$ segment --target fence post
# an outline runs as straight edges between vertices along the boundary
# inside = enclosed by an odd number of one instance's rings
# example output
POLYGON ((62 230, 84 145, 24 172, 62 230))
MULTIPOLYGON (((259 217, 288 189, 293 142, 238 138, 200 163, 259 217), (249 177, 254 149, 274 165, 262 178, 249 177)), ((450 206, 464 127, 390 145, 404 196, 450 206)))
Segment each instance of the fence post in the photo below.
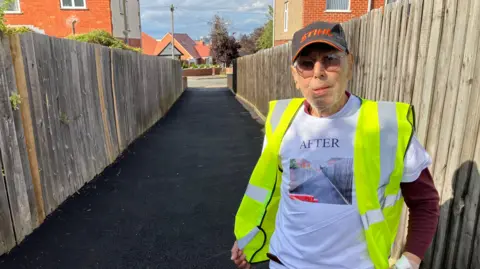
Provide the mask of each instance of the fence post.
POLYGON ((232 89, 235 94, 237 93, 237 59, 234 59, 233 62, 233 67, 232 84, 232 89))

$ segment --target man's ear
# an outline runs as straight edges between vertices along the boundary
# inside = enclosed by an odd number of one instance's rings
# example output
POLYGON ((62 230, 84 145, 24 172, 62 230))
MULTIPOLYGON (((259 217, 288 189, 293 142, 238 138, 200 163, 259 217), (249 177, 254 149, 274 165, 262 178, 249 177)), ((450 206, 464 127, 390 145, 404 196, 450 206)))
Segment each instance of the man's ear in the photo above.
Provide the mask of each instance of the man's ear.
POLYGON ((298 74, 295 67, 292 64, 290 67, 293 80, 294 80, 296 90, 297 89, 299 89, 298 82, 298 74))

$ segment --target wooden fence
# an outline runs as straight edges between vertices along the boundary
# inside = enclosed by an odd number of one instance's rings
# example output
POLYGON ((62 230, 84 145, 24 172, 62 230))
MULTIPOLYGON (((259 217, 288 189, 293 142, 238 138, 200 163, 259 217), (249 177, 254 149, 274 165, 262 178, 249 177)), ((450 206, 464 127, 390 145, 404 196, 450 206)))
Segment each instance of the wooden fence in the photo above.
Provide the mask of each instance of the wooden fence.
POLYGON ((7 252, 41 224, 47 215, 115 160, 129 144, 147 130, 167 112, 183 91, 180 62, 176 61, 119 50, 31 33, 8 37, 0 34, 0 162, 2 166, 2 177, 0 183, 0 254, 7 252))
MULTIPOLYGON (((417 136, 433 159, 431 170, 438 190, 441 196, 441 215, 436 237, 421 267, 436 269, 452 268, 467 269, 480 268, 480 230, 479 219, 480 179, 478 167, 480 160, 480 46, 480 0, 402 0, 343 24, 355 59, 354 76, 348 87, 350 91, 365 98, 413 103, 416 110, 417 136)), ((237 94, 262 114, 267 115, 269 100, 301 96, 300 92, 295 90, 289 65, 291 56, 290 45, 288 44, 237 59, 237 94)), ((397 258, 405 241, 406 222, 404 218, 395 253, 397 258)))

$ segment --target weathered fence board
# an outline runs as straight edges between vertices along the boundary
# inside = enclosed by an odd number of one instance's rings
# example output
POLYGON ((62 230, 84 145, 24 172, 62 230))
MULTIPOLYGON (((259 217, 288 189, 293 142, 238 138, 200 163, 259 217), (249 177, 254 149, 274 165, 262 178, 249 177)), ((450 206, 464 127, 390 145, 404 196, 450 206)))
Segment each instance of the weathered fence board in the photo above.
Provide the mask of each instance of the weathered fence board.
POLYGON ((22 113, 14 113, 14 120, 17 130, 24 130, 25 149, 22 142, 21 145, 20 151, 22 155, 22 160, 29 160, 23 162, 25 174, 25 181, 32 219, 32 224, 37 225, 43 221, 45 217, 39 170, 37 154, 35 148, 35 141, 33 129, 33 125, 30 107, 28 90, 27 86, 27 82, 24 71, 25 69, 19 36, 12 36, 10 39, 10 47, 12 56, 13 66, 15 72, 16 84, 18 92, 22 100, 20 107, 22 113), (31 181, 29 177, 29 173, 31 176, 31 181))
MULTIPOLYGON (((422 264, 422 268, 480 268, 479 252, 480 248, 480 186, 478 173, 480 114, 478 107, 480 100, 480 47, 480 2, 471 0, 403 0, 389 5, 343 24, 355 61, 353 80, 349 82, 348 90, 365 98, 401 101, 413 104, 416 108, 417 136, 432 157, 433 164, 430 168, 437 188, 441 197, 441 216, 436 236, 422 264)), ((290 74, 288 56, 291 45, 287 44, 238 59, 236 72, 237 80, 237 95, 251 104, 265 116, 268 112, 268 100, 296 97, 294 84, 289 85, 290 74), (276 85, 265 90, 266 85, 276 85)), ((399 257, 406 239, 408 218, 405 212, 392 257, 399 257)))
MULTIPOLYGON (((11 59, 10 51, 6 48, 8 40, 4 36, 0 34, 0 142, 0 166, 1 170, 0 191, 0 251, 6 251, 10 249, 14 246, 16 240, 14 231, 15 227, 14 224, 17 224, 22 231, 26 224, 12 219, 11 210, 17 211, 22 208, 21 203, 28 202, 25 191, 25 193, 20 192, 18 197, 15 196, 17 191, 15 185, 18 178, 15 174, 15 169, 19 169, 18 165, 19 155, 15 153, 15 149, 8 145, 7 140, 15 146, 18 146, 16 135, 12 136, 15 131, 13 124, 13 118, 12 108, 9 98, 12 93, 16 92, 14 73, 10 65, 11 59), (6 177, 8 175, 13 182, 9 182, 6 177), (9 195, 13 195, 10 199, 9 195), (12 180, 15 176, 15 181, 12 180), (14 154, 17 156, 12 156, 14 154)), ((21 212, 24 213, 19 217, 26 217, 25 212, 21 212)))
MULTIPOLYGON (((40 178, 53 178, 51 167, 52 163, 48 161, 47 124, 45 121, 46 117, 46 112, 44 112, 46 108, 44 96, 41 95, 40 88, 39 72, 37 70, 39 64, 36 58, 34 42, 34 34, 26 33, 20 39, 24 61, 27 86, 30 99, 29 99, 31 111, 36 150, 39 162, 39 168, 40 178)), ((43 202, 46 216, 47 215, 52 212, 55 201, 54 197, 49 186, 53 184, 53 180, 41 180, 41 191, 43 195, 43 202)))
POLYGON ((14 120, 14 111, 20 107, 15 107, 10 100, 11 95, 19 97, 17 90, 15 77, 10 48, 9 40, 4 36, 0 36, 0 144, 2 181, 0 183, 5 185, 8 196, 8 202, 11 212, 11 220, 13 224, 15 240, 22 240, 27 234, 31 232, 33 225, 28 196, 27 187, 25 181, 27 179, 32 180, 28 170, 24 170, 26 166, 22 163, 29 160, 24 159, 27 154, 20 152, 21 148, 25 150, 23 128, 17 129, 14 120))

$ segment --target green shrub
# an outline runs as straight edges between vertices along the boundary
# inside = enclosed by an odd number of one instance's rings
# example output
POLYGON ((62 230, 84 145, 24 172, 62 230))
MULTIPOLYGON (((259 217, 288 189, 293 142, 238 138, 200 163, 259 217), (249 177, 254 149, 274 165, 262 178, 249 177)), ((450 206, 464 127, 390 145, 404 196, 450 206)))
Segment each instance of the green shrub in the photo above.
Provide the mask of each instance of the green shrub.
POLYGON ((77 41, 90 43, 97 44, 105 46, 112 48, 124 49, 141 53, 142 50, 139 48, 135 48, 127 45, 120 40, 112 36, 111 34, 104 30, 94 30, 90 32, 83 34, 71 35, 66 38, 77 41))
POLYGON ((31 32, 32 31, 28 28, 23 26, 19 27, 14 27, 8 26, 5 22, 5 12, 10 4, 12 4, 13 0, 5 0, 0 5, 0 31, 8 35, 19 33, 31 32))

